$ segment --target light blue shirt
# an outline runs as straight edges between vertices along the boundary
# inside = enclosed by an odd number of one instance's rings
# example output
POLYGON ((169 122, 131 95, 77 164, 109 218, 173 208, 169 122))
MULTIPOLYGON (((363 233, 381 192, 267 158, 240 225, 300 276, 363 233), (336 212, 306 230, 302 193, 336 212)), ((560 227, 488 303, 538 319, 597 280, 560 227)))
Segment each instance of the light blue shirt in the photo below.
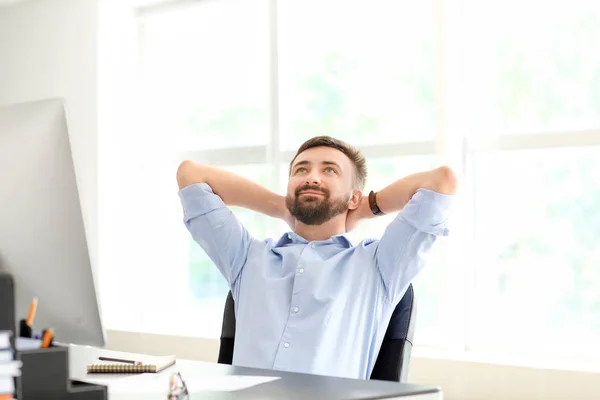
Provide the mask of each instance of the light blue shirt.
POLYGON ((184 222, 195 240, 206 252, 228 282, 235 301, 236 329, 233 365, 334 376, 368 379, 374 366, 391 315, 412 280, 423 267, 424 258, 439 235, 447 235, 447 213, 452 196, 420 188, 386 229, 381 240, 365 240, 354 247, 345 235, 334 236, 327 240, 309 242, 293 232, 286 233, 278 241, 254 239, 207 184, 192 184, 179 192, 184 214, 184 222))

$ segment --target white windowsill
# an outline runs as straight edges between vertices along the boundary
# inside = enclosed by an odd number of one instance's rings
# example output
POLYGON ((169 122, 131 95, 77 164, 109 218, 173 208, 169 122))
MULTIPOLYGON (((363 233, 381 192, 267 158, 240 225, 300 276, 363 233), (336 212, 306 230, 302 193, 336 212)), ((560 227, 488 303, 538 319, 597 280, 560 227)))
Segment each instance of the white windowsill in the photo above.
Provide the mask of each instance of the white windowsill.
POLYGON ((494 354, 486 352, 468 351, 454 351, 416 346, 412 349, 412 356, 417 358, 478 363, 539 369, 562 371, 589 372, 600 373, 600 363, 589 361, 580 361, 552 356, 544 358, 536 357, 521 357, 510 354, 506 355, 494 354))

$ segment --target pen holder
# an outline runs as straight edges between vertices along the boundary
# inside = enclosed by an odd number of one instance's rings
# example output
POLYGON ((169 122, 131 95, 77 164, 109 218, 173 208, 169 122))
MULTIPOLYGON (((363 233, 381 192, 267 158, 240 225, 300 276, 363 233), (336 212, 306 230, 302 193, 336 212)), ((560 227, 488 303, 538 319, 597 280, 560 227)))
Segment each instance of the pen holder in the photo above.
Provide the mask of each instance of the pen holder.
POLYGON ((19 335, 20 337, 24 337, 31 338, 33 334, 32 333, 32 327, 28 326, 25 319, 21 319, 19 322, 19 335))
POLYGON ((65 347, 50 347, 32 350, 18 351, 16 358, 22 361, 21 376, 18 380, 18 400, 59 400, 108 400, 107 387, 100 385, 95 385, 69 381, 69 349, 65 347))

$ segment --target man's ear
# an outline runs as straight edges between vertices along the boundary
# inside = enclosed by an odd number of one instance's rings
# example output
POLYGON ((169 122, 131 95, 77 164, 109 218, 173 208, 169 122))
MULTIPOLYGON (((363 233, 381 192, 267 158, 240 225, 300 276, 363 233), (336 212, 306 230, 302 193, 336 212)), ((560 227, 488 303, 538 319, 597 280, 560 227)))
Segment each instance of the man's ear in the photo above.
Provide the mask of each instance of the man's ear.
POLYGON ((349 200, 348 210, 354 210, 359 207, 362 197, 362 193, 360 190, 356 190, 354 191, 353 191, 349 200))

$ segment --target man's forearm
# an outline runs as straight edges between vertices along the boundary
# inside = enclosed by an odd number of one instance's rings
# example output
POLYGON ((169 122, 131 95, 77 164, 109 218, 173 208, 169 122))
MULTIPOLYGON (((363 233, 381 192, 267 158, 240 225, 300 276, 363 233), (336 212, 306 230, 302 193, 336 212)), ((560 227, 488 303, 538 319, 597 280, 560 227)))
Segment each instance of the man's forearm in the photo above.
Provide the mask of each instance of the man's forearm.
MULTIPOLYGON (((419 188, 428 189, 444 194, 455 194, 457 186, 456 178, 450 168, 446 167, 440 167, 433 170, 415 173, 402 178, 396 181, 377 192, 376 198, 378 207, 383 213, 388 214, 400 211, 408 202, 419 188)), ((368 193, 365 193, 360 204, 360 215, 364 218, 372 218, 374 216, 370 209, 368 202, 368 193)))
POLYGON ((180 189, 196 183, 206 183, 211 187, 214 193, 221 197, 225 204, 232 206, 240 206, 276 218, 283 218, 285 211, 285 202, 284 197, 279 195, 248 179, 242 177, 231 172, 214 167, 200 164, 190 161, 185 161, 180 164, 177 173, 177 180, 180 189))
POLYGON ((447 167, 440 167, 429 171, 419 172, 400 179, 387 186, 377 193, 377 203, 382 212, 386 213, 392 213, 401 210, 408 202, 419 188, 427 189, 446 194, 454 194, 456 190, 456 179, 452 171, 447 167))

